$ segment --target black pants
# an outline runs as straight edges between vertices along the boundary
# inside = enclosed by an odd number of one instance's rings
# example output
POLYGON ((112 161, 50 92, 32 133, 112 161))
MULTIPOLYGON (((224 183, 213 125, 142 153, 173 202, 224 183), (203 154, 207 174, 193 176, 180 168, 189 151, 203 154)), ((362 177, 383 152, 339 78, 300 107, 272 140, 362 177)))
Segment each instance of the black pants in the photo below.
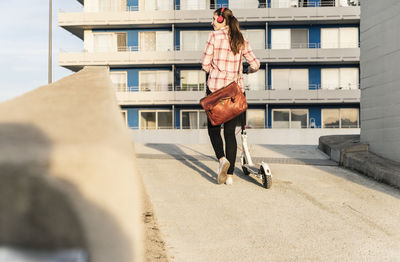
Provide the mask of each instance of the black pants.
MULTIPOLYGON (((208 132, 214 151, 216 155, 217 159, 226 156, 226 157, 230 163, 230 166, 227 173, 229 174, 233 174, 235 166, 236 157, 237 151, 237 143, 235 133, 235 129, 239 120, 241 119, 242 115, 240 115, 235 118, 223 124, 224 128, 225 149, 225 153, 224 153, 222 137, 221 136, 221 125, 213 126, 208 119, 208 132)), ((207 95, 211 94, 207 87, 206 92, 207 95)))

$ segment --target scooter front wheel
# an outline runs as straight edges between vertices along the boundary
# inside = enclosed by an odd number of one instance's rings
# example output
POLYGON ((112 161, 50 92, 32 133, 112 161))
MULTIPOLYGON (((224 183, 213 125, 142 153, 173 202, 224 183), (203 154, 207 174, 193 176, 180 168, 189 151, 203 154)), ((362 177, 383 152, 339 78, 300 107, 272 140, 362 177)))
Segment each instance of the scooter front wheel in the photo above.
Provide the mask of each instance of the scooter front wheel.
POLYGON ((272 176, 270 174, 266 174, 265 170, 264 169, 262 165, 260 168, 260 172, 262 176, 262 181, 264 188, 268 189, 271 188, 272 184, 272 176))

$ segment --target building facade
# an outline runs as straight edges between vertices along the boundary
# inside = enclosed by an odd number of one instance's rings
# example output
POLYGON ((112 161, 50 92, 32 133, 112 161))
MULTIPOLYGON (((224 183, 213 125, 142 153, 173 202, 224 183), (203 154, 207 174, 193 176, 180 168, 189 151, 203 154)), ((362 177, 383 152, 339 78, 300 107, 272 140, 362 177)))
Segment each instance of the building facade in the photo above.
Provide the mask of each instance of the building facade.
POLYGON ((59 64, 76 72, 87 65, 106 65, 110 67, 110 73, 126 124, 133 129, 206 129, 206 116, 199 104, 199 100, 205 95, 206 74, 201 70, 201 60, 208 35, 212 29, 211 24, 214 9, 228 6, 238 18, 243 34, 247 37, 256 56, 261 62, 260 70, 256 73, 245 77, 246 94, 248 100, 247 125, 255 129, 284 128, 294 129, 323 128, 338 129, 359 128, 360 88, 360 47, 359 43, 360 7, 357 0, 78 0, 83 6, 83 13, 59 13, 59 25, 83 40, 83 50, 79 52, 60 52, 59 64))
POLYGON ((361 90, 361 118, 363 124, 361 130, 361 140, 369 144, 369 150, 388 159, 400 162, 400 87, 400 77, 397 70, 400 68, 400 35, 398 31, 397 25, 400 25, 400 3, 396 0, 390 0, 382 2, 378 2, 370 0, 365 0, 366 7, 362 7, 361 37, 362 49, 361 67, 362 71, 361 77, 362 81, 361 90))

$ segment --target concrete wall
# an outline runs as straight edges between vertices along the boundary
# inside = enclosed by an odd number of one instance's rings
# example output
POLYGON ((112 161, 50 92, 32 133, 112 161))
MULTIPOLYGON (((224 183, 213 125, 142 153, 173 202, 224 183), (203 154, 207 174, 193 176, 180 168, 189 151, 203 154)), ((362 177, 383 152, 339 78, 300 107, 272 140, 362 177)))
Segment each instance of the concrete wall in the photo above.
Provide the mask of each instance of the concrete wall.
MULTIPOLYGON (((356 128, 342 129, 319 129, 259 129, 247 130, 249 144, 276 144, 299 145, 318 145, 319 137, 329 135, 359 134, 361 130, 356 128)), ((131 136, 134 142, 139 143, 153 143, 186 144, 210 144, 210 140, 206 129, 200 130, 131 130, 131 136)), ((240 132, 237 136, 238 146, 241 143, 240 132)))
MULTIPOLYGON (((89 261, 104 262, 115 261, 122 262, 143 261, 142 250, 142 182, 136 167, 135 152, 128 133, 121 118, 120 111, 109 75, 108 67, 93 68, 89 67, 75 74, 68 76, 49 85, 38 88, 16 98, 0 104, 0 246, 14 247, 28 249, 55 250, 75 248, 88 251, 89 261)), ((0 261, 5 261, 0 254, 0 261)))
POLYGON ((400 76, 399 70, 400 66, 400 35, 399 31, 400 19, 400 2, 397 0, 378 1, 374 0, 363 0, 361 7, 361 57, 360 61, 361 75, 361 140, 370 144, 370 150, 375 153, 386 158, 396 161, 400 161, 400 76))

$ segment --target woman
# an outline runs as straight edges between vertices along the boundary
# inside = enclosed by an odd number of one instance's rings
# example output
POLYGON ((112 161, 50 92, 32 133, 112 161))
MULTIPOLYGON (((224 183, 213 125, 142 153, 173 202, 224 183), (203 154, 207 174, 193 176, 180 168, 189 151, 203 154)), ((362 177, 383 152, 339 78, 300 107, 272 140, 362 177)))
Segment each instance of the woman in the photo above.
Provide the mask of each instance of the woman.
MULTIPOLYGON (((232 11, 225 7, 215 10, 212 24, 214 31, 210 33, 202 60, 202 69, 208 73, 207 87, 206 94, 208 95, 217 90, 226 86, 233 81, 236 81, 244 93, 244 89, 242 71, 241 56, 244 56, 249 65, 247 73, 251 73, 256 72, 259 68, 260 64, 254 55, 247 40, 245 39, 240 31, 238 20, 234 16, 232 11)), ((233 183, 233 173, 236 159, 237 145, 235 134, 235 129, 240 116, 239 116, 225 123, 224 122, 225 154, 223 148, 223 142, 221 136, 221 126, 213 126, 208 120, 208 133, 217 158, 219 160, 218 179, 218 184, 225 183, 229 185, 233 183)))

